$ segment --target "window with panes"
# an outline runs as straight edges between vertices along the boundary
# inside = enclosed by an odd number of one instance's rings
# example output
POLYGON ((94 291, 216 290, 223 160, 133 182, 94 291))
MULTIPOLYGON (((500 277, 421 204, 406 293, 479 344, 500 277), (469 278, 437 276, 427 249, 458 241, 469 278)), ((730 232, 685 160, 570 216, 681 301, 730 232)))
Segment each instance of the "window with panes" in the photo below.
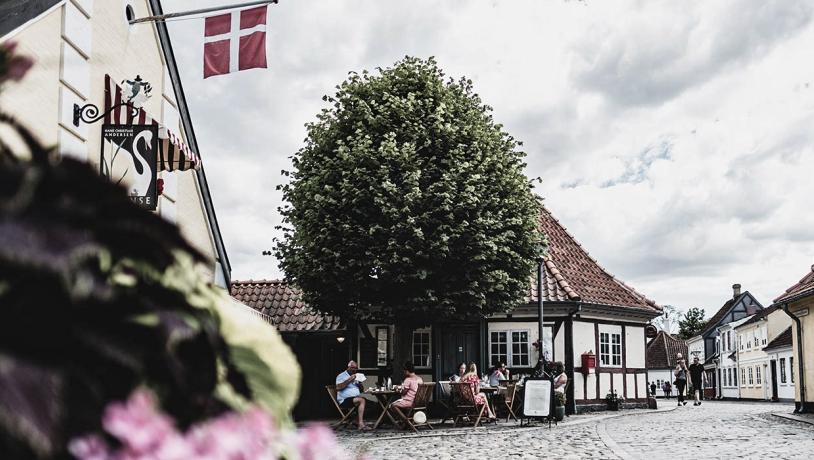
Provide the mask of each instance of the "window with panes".
POLYGON ((750 367, 748 369, 747 375, 748 373, 748 385, 752 385, 754 384, 754 380, 753 369, 754 368, 750 367))
POLYGON ((781 383, 787 383, 786 368, 786 362, 785 358, 780 358, 779 360, 780 374, 780 379, 781 383))
POLYGON ((741 386, 745 386, 746 382, 745 373, 745 368, 741 368, 741 386))
POLYGON ((490 334, 490 363, 505 363, 511 367, 530 367, 529 333, 531 333, 527 330, 514 330, 510 331, 492 331, 490 334))
POLYGON ((794 358, 789 356, 790 381, 792 383, 794 383, 795 382, 794 377, 794 364, 793 366, 794 358))
POLYGON ((607 367, 621 366, 621 334, 617 333, 600 333, 600 365, 607 367))
POLYGON ((429 329, 413 330, 412 357, 413 364, 417 367, 427 368, 431 367, 431 334, 429 329))
POLYGON ((759 385, 761 384, 761 367, 756 365, 755 370, 756 384, 759 385))

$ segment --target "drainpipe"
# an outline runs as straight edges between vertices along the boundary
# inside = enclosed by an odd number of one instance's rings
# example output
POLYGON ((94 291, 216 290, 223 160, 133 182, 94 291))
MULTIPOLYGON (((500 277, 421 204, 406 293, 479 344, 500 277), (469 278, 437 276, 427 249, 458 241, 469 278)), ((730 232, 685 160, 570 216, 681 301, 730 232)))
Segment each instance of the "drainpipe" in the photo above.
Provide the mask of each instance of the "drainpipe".
POLYGON ((544 312, 543 285, 546 281, 546 278, 544 266, 544 258, 540 257, 538 260, 537 288, 538 306, 538 336, 540 345, 538 349, 538 360, 543 359, 544 329, 544 312))
POLYGON ((794 413, 805 413, 806 393, 804 367, 804 359, 802 335, 802 327, 800 319, 795 315, 789 311, 788 303, 783 303, 781 306, 782 310, 796 323, 797 328, 798 358, 798 364, 799 374, 798 383, 800 386, 800 406, 795 409, 794 413))

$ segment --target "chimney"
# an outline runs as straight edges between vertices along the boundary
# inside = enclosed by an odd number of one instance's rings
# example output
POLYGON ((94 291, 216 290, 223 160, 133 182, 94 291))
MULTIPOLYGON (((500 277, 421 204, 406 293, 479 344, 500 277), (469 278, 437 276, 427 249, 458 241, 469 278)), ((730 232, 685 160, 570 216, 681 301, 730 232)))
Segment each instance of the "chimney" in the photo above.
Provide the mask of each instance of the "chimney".
POLYGON ((733 284, 732 289, 733 287, 733 298, 736 298, 741 295, 741 285, 736 283, 737 284, 733 284))

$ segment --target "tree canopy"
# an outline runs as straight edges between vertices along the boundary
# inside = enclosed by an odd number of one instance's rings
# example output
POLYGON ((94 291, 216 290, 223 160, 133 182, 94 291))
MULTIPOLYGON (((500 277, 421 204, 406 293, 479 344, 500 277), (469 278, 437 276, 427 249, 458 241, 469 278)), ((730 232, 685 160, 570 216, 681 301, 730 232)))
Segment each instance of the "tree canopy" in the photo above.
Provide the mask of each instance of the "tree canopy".
POLYGON ((705 313, 704 309, 693 307, 688 310, 684 315, 683 319, 679 320, 679 334, 680 338, 686 340, 697 335, 702 331, 706 324, 704 319, 705 313))
POLYGON ((293 170, 283 172, 291 181, 280 186, 287 204, 281 208, 284 235, 274 249, 287 278, 302 289, 304 300, 319 310, 356 319, 399 319, 425 323, 433 319, 470 317, 509 310, 525 300, 531 277, 544 243, 538 229, 539 204, 523 171, 525 154, 519 150, 520 144, 492 119, 492 111, 473 90, 472 80, 446 78, 434 59, 405 58, 390 68, 352 74, 337 87, 336 95, 323 97, 329 104, 308 127, 304 146, 293 157, 293 170))

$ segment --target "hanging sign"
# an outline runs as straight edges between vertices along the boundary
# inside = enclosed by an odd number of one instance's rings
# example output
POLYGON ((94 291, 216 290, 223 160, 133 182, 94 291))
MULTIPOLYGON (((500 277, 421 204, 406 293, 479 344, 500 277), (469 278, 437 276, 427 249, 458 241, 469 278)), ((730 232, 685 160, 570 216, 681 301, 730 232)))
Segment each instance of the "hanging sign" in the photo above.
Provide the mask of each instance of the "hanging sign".
POLYGON ((125 187, 132 201, 143 208, 152 211, 157 208, 157 173, 156 169, 158 150, 158 127, 154 125, 134 125, 117 124, 102 126, 102 149, 100 161, 100 174, 115 183, 125 187))

